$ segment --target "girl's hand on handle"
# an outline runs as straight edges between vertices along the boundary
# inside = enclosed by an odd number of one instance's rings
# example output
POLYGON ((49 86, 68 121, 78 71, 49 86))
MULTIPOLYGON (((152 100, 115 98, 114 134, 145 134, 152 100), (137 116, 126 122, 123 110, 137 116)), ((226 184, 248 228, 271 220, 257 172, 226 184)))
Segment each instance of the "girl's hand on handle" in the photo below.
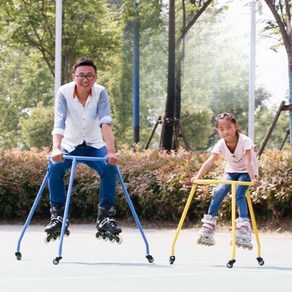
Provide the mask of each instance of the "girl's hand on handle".
POLYGON ((196 180, 200 179, 196 176, 195 176, 191 178, 191 181, 194 185, 195 181, 196 180))
POLYGON ((260 184, 258 180, 257 179, 258 178, 253 179, 250 181, 254 183, 254 187, 256 188, 259 187, 260 184))

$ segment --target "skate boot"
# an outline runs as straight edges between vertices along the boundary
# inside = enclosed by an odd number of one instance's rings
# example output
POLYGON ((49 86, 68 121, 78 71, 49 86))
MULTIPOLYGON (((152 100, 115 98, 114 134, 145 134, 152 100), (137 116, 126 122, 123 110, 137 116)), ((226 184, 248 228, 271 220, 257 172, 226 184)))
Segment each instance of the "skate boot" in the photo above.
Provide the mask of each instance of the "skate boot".
POLYGON ((105 240, 105 241, 109 240, 111 242, 116 242, 120 244, 122 240, 121 236, 119 235, 122 231, 122 230, 118 225, 115 220, 114 217, 116 213, 114 207, 112 206, 100 207, 99 205, 98 212, 96 225, 97 229, 96 238, 105 240))
MULTIPOLYGON (((51 220, 45 228, 45 232, 47 233, 45 240, 46 243, 50 242, 51 240, 55 240, 60 236, 63 220, 64 207, 52 204, 50 210, 51 216, 51 220)), ((69 236, 70 232, 68 229, 69 225, 68 219, 66 223, 65 235, 69 236)))
POLYGON ((236 246, 239 247, 246 248, 250 250, 253 248, 253 244, 251 242, 252 237, 251 226, 248 218, 237 218, 236 221, 236 246))
POLYGON ((216 226, 217 216, 213 216, 211 215, 205 214, 202 220, 201 220, 203 224, 202 228, 199 233, 200 237, 198 238, 197 243, 202 245, 211 246, 215 244, 214 235, 215 228, 216 226))

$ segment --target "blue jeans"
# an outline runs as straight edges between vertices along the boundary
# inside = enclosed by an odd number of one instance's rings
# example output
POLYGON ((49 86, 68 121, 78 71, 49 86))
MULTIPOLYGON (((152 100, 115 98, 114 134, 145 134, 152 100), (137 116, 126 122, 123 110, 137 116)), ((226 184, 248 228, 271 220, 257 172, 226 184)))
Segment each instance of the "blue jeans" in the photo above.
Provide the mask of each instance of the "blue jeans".
MULTIPOLYGON (((115 200, 116 182, 116 175, 115 170, 113 165, 108 164, 104 161, 78 161, 84 163, 98 172, 100 176, 100 183, 99 204, 102 208, 108 205, 114 205, 115 200)), ((55 163, 50 160, 49 162, 48 169, 49 176, 48 177, 48 183, 50 195, 50 204, 56 204, 60 206, 64 206, 66 201, 65 186, 64 181, 64 177, 66 170, 72 166, 72 160, 68 159, 64 159, 64 161, 59 163, 55 163)), ((76 147, 73 151, 69 153, 64 149, 62 149, 65 153, 74 156, 102 157, 105 157, 107 153, 107 149, 105 146, 99 149, 89 146, 85 145, 81 145, 76 147)))
MULTIPOLYGON (((230 184, 224 185, 226 184, 220 184, 215 188, 213 196, 209 207, 208 214, 213 216, 217 216, 222 203, 224 198, 229 193, 231 189, 231 185, 230 184)), ((247 204, 245 195, 246 191, 248 188, 248 186, 238 185, 236 187, 236 205, 237 203, 239 217, 245 218, 249 218, 247 204)), ((250 177, 249 177, 248 173, 226 173, 223 178, 223 180, 244 181, 250 181, 250 177)))

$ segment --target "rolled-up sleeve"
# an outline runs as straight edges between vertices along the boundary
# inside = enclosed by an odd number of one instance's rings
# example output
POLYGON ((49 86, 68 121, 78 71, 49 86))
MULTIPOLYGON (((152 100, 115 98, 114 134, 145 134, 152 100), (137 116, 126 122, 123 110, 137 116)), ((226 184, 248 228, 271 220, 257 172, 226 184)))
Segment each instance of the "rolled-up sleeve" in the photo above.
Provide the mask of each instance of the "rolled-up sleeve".
POLYGON ((63 135, 64 137, 65 126, 65 122, 67 114, 67 103, 65 97, 60 90, 57 94, 55 102, 54 124, 54 129, 53 127, 52 135, 57 134, 63 135))
POLYGON ((99 120, 99 126, 100 126, 105 123, 110 124, 112 124, 112 120, 111 113, 110 105, 107 91, 104 88, 100 94, 100 95, 97 107, 97 112, 99 120))

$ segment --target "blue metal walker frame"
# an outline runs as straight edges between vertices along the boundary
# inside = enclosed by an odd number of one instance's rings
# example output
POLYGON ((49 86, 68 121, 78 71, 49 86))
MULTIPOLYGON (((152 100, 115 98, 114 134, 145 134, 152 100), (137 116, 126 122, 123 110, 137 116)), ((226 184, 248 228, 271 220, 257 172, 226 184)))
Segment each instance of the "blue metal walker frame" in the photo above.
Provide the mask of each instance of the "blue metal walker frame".
MULTIPOLYGON (((52 261, 56 266, 62 258, 62 253, 64 234, 65 236, 66 223, 68 216, 72 192, 76 166, 78 161, 107 161, 107 158, 96 157, 76 156, 64 155, 64 159, 71 159, 72 163, 70 176, 68 189, 67 193, 65 206, 63 220, 60 237, 59 247, 58 252, 58 256, 52 261)), ((131 200, 123 180, 119 169, 117 165, 114 165, 115 171, 121 185, 127 202, 131 211, 132 215, 139 230, 144 241, 146 249, 146 257, 150 264, 154 262, 153 257, 149 253, 149 245, 141 224, 131 200)), ((20 236, 18 240, 17 247, 15 254, 17 260, 22 260, 22 255, 20 249, 22 239, 27 228, 30 223, 45 188, 47 184, 48 178, 48 171, 43 180, 40 188, 31 209, 24 225, 21 232, 20 236)))

